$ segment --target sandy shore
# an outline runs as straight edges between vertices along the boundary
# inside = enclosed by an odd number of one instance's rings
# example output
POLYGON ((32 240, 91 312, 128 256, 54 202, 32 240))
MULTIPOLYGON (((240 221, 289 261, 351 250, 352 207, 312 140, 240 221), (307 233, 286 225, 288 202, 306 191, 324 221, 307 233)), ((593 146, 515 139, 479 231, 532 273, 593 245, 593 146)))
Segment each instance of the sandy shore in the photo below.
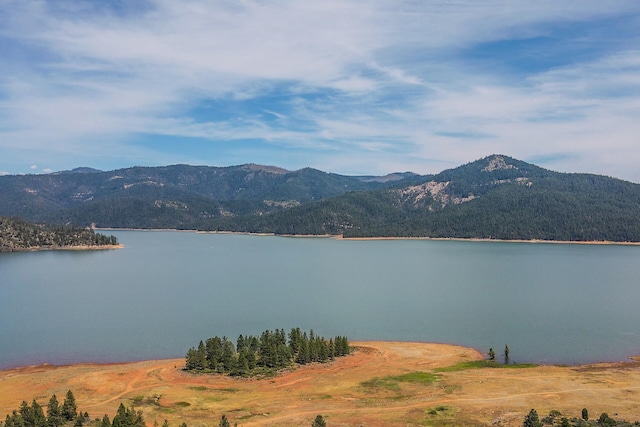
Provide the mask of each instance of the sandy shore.
POLYGON ((588 408, 592 418, 597 418, 602 411, 621 419, 640 420, 640 362, 598 364, 572 367, 540 366, 523 369, 485 368, 443 372, 438 369, 459 363, 482 359, 484 355, 473 349, 445 344, 394 342, 355 342, 353 354, 330 363, 309 365, 265 379, 236 379, 224 376, 190 374, 181 370, 185 359, 158 360, 119 364, 86 364, 58 367, 47 365, 12 369, 0 372, 0 418, 19 406, 22 400, 30 401, 35 398, 43 405, 54 392, 60 399, 70 388, 74 393, 80 410, 88 412, 93 419, 107 413, 112 417, 120 403, 142 410, 148 425, 161 424, 166 419, 174 426, 186 421, 189 427, 216 425, 222 413, 241 426, 308 426, 317 414, 322 414, 330 426, 482 425, 521 426, 523 418, 532 407, 542 415, 556 409, 568 417, 579 417, 582 407, 588 408), (403 375, 417 372, 432 374, 434 381, 402 381, 403 375))

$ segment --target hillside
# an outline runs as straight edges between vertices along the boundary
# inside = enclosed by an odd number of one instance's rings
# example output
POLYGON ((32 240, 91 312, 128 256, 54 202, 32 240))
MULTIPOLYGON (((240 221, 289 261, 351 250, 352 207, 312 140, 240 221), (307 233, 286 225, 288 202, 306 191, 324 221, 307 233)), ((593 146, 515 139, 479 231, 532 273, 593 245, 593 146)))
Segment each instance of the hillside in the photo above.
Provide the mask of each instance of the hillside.
POLYGON ((0 217, 0 252, 12 252, 45 249, 95 248, 114 247, 118 245, 117 240, 114 236, 107 236, 97 233, 90 229, 77 227, 46 227, 11 218, 0 217))
POLYGON ((354 192, 260 217, 227 218, 211 222, 217 229, 256 232, 273 232, 283 234, 340 234, 346 237, 407 237, 470 238, 516 240, 607 241, 625 242, 640 242, 640 185, 598 175, 557 173, 504 156, 491 156, 427 178, 421 183, 400 188, 363 192, 354 192))
POLYGON ((228 216, 261 215, 317 200, 333 197, 352 191, 384 188, 415 176, 411 173, 393 174, 386 177, 352 177, 326 173, 308 167, 294 172, 274 167, 248 164, 239 166, 218 167, 178 165, 162 167, 135 167, 106 172, 85 168, 43 175, 24 175, 0 176, 0 215, 22 217, 29 220, 89 226, 93 223, 101 227, 170 228, 195 229, 202 221, 228 216))
POLYGON ((55 174, 0 177, 0 215, 15 215, 34 220, 83 226, 94 224, 100 227, 169 228, 309 235, 342 235, 346 237, 428 237, 489 239, 640 242, 640 185, 598 175, 557 173, 503 155, 493 155, 429 177, 410 173, 392 174, 382 177, 353 177, 331 174, 308 168, 293 172, 274 167, 246 165, 223 168, 181 165, 152 168, 137 167, 108 172, 97 171, 85 168, 55 174))

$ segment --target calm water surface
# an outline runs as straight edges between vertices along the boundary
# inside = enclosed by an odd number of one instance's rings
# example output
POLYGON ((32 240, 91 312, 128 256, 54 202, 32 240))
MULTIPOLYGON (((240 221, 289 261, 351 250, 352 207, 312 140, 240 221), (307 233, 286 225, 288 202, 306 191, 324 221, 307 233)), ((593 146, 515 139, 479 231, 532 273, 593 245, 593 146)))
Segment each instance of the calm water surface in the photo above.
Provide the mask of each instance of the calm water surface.
POLYGON ((47 252, 0 254, 0 368, 48 362, 58 364, 91 361, 124 361, 182 356, 200 340, 220 334, 235 340, 239 334, 258 334, 266 329, 300 327, 325 336, 346 335, 352 340, 401 340, 447 342, 474 347, 486 352, 492 346, 499 355, 508 343, 512 360, 518 362, 575 363, 622 360, 640 352, 640 247, 407 240, 375 241, 344 241, 321 238, 294 238, 173 232, 113 231, 126 248, 120 250, 77 252, 47 252))

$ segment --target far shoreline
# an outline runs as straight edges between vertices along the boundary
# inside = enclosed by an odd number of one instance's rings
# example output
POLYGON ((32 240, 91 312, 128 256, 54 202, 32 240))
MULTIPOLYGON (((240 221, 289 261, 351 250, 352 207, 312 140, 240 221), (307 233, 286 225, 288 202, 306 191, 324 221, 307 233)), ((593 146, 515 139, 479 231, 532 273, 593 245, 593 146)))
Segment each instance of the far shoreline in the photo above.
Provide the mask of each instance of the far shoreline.
POLYGON ((630 246, 640 246, 640 242, 626 241, 579 241, 557 240, 532 239, 528 240, 524 239, 514 239, 510 240, 506 239, 478 238, 442 237, 412 236, 401 237, 395 236, 350 237, 344 237, 343 235, 323 234, 288 234, 266 233, 243 232, 233 231, 216 231, 180 229, 174 229, 114 228, 110 227, 104 228, 95 227, 94 230, 101 231, 132 231, 155 232, 181 232, 203 234, 223 234, 236 235, 259 236, 298 238, 329 238, 337 240, 352 241, 399 240, 453 241, 464 242, 515 243, 542 244, 595 245, 609 246, 613 245, 630 246))

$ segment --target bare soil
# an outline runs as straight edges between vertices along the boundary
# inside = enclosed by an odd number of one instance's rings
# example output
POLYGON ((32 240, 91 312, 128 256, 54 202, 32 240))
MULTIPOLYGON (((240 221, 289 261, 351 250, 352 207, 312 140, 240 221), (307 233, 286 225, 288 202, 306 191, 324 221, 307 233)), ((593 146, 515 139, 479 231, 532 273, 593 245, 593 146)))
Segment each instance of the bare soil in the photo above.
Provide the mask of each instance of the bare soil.
POLYGON ((520 426, 525 415, 534 407, 542 417, 552 410, 559 410, 566 417, 578 417, 585 406, 594 419, 602 412, 619 419, 640 420, 640 363, 635 362, 567 367, 545 366, 521 369, 484 368, 450 372, 436 372, 436 382, 405 382, 390 377, 416 372, 433 372, 436 368, 454 365, 460 362, 482 359, 483 355, 473 349, 443 344, 392 342, 358 342, 354 354, 327 364, 316 364, 285 372, 271 378, 236 379, 224 376, 191 374, 183 371, 184 359, 148 361, 122 364, 23 367, 0 372, 0 420, 23 402, 35 399, 44 406, 54 392, 62 402, 67 389, 73 391, 80 410, 95 419, 107 413, 112 418, 120 403, 142 410, 149 426, 167 419, 172 427, 185 422, 189 427, 217 425, 222 413, 239 426, 309 426, 316 415, 322 414, 329 426, 362 426, 477 425, 520 426))

